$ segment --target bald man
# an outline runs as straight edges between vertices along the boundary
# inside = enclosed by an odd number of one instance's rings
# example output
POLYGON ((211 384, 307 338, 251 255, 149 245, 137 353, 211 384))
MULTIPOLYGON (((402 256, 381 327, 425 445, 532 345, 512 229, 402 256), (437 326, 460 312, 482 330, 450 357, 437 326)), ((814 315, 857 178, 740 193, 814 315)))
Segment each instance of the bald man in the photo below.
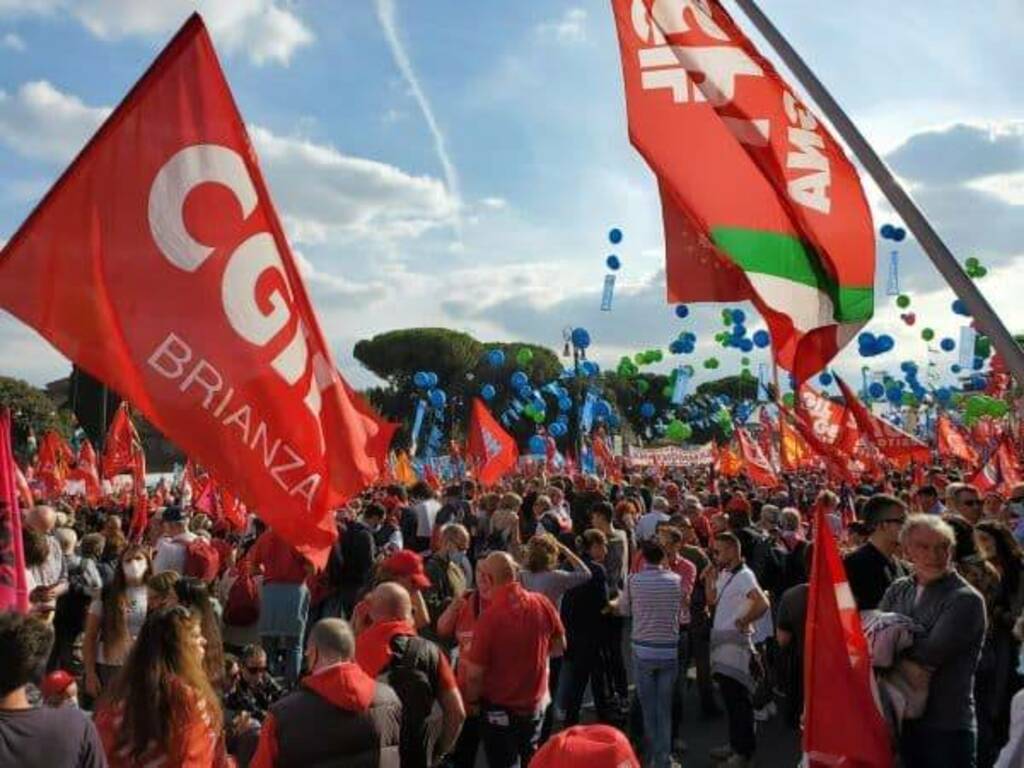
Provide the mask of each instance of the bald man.
POLYGON ((56 523, 56 511, 48 505, 38 505, 27 512, 25 519, 27 526, 44 535, 47 543, 47 556, 43 563, 28 569, 31 584, 30 599, 32 612, 48 623, 52 623, 56 607, 57 599, 66 593, 69 587, 67 564, 60 544, 53 534, 56 523))
POLYGON ((401 751, 401 765, 405 768, 427 768, 436 764, 453 748, 465 718, 465 711, 452 669, 446 657, 434 643, 416 635, 410 593, 397 582, 385 582, 376 587, 367 598, 373 625, 358 636, 356 647, 356 661, 372 677, 387 681, 396 691, 403 704, 401 751))
POLYGON ((554 606, 544 595, 527 591, 516 579, 517 567, 511 556, 503 552, 493 552, 480 564, 479 573, 481 587, 490 591, 490 604, 478 619, 471 646, 461 663, 466 665, 467 702, 471 708, 479 707, 481 715, 481 735, 489 768, 519 768, 528 764, 538 745, 547 703, 549 656, 560 656, 565 651, 565 630, 554 606))

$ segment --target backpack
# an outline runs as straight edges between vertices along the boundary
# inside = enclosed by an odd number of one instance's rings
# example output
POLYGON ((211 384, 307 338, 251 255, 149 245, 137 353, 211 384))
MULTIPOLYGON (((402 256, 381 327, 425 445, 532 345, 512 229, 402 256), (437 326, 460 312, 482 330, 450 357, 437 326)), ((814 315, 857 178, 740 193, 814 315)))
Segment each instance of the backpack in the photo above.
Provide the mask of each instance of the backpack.
POLYGON ((196 578, 208 583, 215 580, 219 571, 220 555, 211 542, 201 537, 198 537, 186 545, 183 575, 196 578))
POLYGON ((227 625, 239 627, 249 626, 255 623, 260 617, 260 596, 258 586, 250 568, 246 565, 239 565, 237 577, 228 592, 222 618, 227 625))
POLYGON ((400 763, 403 768, 428 768, 433 765, 436 746, 441 734, 443 720, 439 706, 435 710, 440 654, 438 647, 427 639, 415 636, 395 636, 391 642, 393 658, 379 679, 392 687, 402 703, 402 714, 400 736, 400 763))

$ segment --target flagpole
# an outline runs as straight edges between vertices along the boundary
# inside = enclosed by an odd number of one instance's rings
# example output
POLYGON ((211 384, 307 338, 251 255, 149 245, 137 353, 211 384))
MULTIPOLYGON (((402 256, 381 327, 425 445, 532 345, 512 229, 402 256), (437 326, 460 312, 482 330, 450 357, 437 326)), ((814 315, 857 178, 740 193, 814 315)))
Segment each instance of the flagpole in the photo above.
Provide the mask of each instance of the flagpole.
POLYGON ((871 176, 955 293, 964 303, 980 329, 988 336, 1019 384, 1024 384, 1024 353, 972 280, 965 273, 954 256, 924 215, 851 120, 800 56, 753 0, 734 0, 775 51, 830 121, 865 169, 871 176))

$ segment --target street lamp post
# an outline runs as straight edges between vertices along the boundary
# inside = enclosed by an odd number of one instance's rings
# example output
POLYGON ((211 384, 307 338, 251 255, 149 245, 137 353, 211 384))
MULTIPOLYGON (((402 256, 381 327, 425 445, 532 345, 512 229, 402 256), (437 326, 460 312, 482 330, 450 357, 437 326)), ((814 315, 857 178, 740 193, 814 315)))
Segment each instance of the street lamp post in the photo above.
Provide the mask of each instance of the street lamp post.
POLYGON ((578 464, 582 461, 582 448, 583 438, 581 424, 581 379, 580 375, 581 369, 580 362, 587 359, 585 349, 578 346, 573 338, 575 329, 571 326, 566 326, 562 332, 564 344, 563 353, 564 357, 572 356, 574 376, 570 390, 572 405, 569 422, 569 434, 572 447, 578 464))

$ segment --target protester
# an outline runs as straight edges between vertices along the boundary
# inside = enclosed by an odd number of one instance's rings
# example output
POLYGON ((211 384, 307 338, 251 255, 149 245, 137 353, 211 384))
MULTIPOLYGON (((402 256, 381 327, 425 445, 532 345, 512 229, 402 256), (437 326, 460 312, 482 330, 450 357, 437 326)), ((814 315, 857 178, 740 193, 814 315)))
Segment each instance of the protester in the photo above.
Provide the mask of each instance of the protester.
MULTIPOLYGON (((188 529, 189 518, 187 512, 181 506, 173 505, 165 508, 161 515, 161 524, 162 534, 156 545, 156 553, 153 559, 153 571, 157 574, 167 571, 174 571, 180 574, 186 574, 186 559, 188 547, 198 537, 188 529)), ((109 545, 111 539, 109 534, 107 540, 109 545)))
POLYGON ((30 596, 35 614, 48 623, 53 623, 58 599, 68 591, 69 586, 67 566, 60 544, 53 534, 56 524, 56 512, 50 505, 37 505, 25 517, 26 526, 42 536, 46 549, 45 559, 40 563, 29 568, 33 584, 30 596))
POLYGON ((900 542, 900 532, 907 517, 906 507, 900 500, 893 497, 879 494, 871 497, 860 514, 870 533, 867 541, 844 558, 844 565, 850 587, 859 610, 872 610, 876 608, 889 586, 897 579, 907 575, 904 567, 896 557, 900 542))
POLYGON ((238 662, 240 676, 230 699, 231 703, 230 709, 247 712, 255 718, 262 721, 270 707, 285 694, 284 688, 270 673, 266 651, 259 645, 245 646, 238 662))
POLYGON ((176 586, 181 577, 176 571, 165 571, 159 574, 154 574, 149 577, 146 583, 146 591, 147 611, 153 611, 178 605, 176 586))
POLYGON ((972 526, 978 523, 982 514, 982 501, 977 489, 965 483, 951 483, 946 489, 946 501, 947 513, 958 515, 964 519, 972 526))
POLYGON ((898 579, 888 589, 879 605, 880 610, 900 613, 913 619, 923 630, 906 654, 908 659, 931 669, 926 709, 922 717, 906 722, 900 740, 900 753, 907 768, 971 767, 976 764, 977 725, 974 704, 974 677, 986 629, 985 605, 982 599, 953 568, 953 553, 956 541, 954 532, 946 522, 931 515, 911 515, 905 522, 900 538, 903 551, 914 570, 913 576, 898 579))
POLYGON ((204 639, 203 666, 209 682, 217 689, 221 686, 224 670, 224 657, 223 642, 220 626, 220 606, 214 601, 206 584, 197 578, 183 577, 175 582, 176 604, 187 608, 198 623, 204 639))
POLYGON ((438 549, 424 561, 424 571, 431 585, 423 590, 423 597, 431 618, 431 629, 436 638, 436 621, 452 602, 467 589, 470 580, 467 576, 468 559, 466 555, 471 543, 469 532, 463 525, 456 523, 448 523, 441 527, 438 539, 438 549))
POLYGON ((105 768, 108 764, 103 747, 91 721, 74 706, 38 707, 30 704, 28 689, 31 682, 39 678, 50 654, 53 641, 53 630, 38 617, 21 615, 11 612, 0 612, 0 731, 0 765, 23 768, 105 768))
POLYGON ((627 738, 619 731, 608 726, 600 725, 577 726, 562 731, 547 742, 536 754, 530 764, 530 768, 640 768, 640 764, 627 738))

